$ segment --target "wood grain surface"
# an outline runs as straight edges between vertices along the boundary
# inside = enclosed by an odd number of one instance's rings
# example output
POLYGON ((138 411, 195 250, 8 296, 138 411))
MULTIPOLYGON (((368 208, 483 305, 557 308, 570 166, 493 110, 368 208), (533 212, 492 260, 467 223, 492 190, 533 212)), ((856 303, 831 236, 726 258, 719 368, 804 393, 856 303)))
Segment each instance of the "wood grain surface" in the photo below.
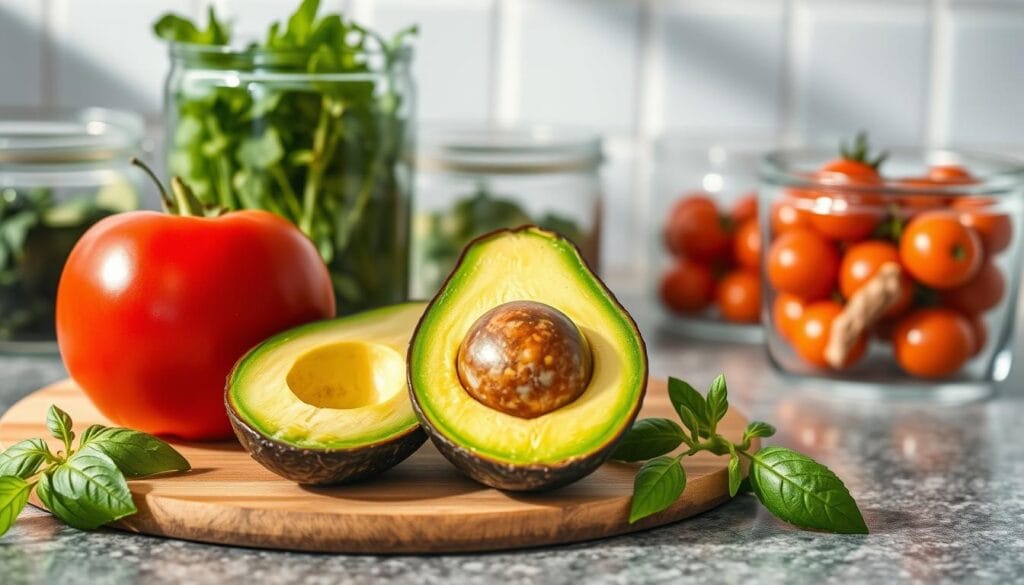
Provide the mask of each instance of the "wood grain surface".
MULTIPOLYGON (((688 480, 684 496, 667 510, 631 526, 627 521, 635 465, 608 463, 588 477, 568 487, 541 494, 506 493, 481 486, 461 475, 429 444, 386 474, 359 485, 331 488, 304 487, 282 479, 255 463, 237 443, 173 443, 193 465, 193 471, 128 482, 139 512, 113 525, 118 529, 193 541, 276 549, 360 553, 426 553, 483 551, 568 543, 611 536, 674 522, 707 510, 728 500, 726 458, 703 453, 684 459, 688 480)), ((71 413, 77 433, 93 423, 109 424, 72 381, 61 381, 25 397, 0 418, 0 445, 6 446, 28 437, 48 437, 44 414, 51 403, 71 413)), ((664 382, 651 381, 641 417, 673 417, 664 382)), ((725 436, 739 440, 747 420, 731 410, 719 426, 725 436)), ((58 441, 50 440, 51 448, 59 448, 58 441)), ((42 507, 34 495, 30 503, 42 507)))

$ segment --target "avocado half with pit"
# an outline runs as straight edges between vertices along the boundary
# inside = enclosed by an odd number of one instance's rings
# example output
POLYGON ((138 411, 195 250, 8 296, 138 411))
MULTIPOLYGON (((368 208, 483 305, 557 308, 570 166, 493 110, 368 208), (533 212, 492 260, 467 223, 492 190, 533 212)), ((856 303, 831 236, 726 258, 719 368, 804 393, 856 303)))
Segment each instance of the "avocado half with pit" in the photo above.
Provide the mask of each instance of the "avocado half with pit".
POLYGON ((412 332, 426 304, 417 302, 390 306, 332 320, 311 323, 278 334, 251 350, 238 362, 227 380, 226 403, 229 419, 240 442, 256 461, 279 475, 302 484, 323 485, 346 483, 368 478, 394 466, 416 451, 426 440, 410 404, 406 383, 405 354, 412 332))
POLYGON ((558 234, 530 226, 486 234, 469 245, 441 290, 426 309, 409 346, 408 375, 413 406, 425 431, 443 455, 462 471, 482 483, 503 490, 534 491, 563 486, 584 477, 604 462, 635 419, 644 396, 647 374, 645 344, 632 318, 584 261, 577 247, 558 234))

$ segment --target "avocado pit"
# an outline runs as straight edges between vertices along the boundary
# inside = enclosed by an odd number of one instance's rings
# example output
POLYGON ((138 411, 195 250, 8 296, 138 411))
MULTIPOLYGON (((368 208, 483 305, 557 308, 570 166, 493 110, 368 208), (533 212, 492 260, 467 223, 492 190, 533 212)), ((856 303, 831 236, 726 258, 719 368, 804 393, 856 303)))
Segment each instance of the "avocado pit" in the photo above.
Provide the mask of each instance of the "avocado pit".
POLYGON ((460 345, 457 358, 457 373, 462 386, 474 399, 489 407, 520 418, 534 418, 556 410, 577 399, 587 389, 593 370, 593 361, 590 348, 582 332, 564 313, 546 304, 533 301, 515 301, 500 305, 483 314, 473 325, 460 345))

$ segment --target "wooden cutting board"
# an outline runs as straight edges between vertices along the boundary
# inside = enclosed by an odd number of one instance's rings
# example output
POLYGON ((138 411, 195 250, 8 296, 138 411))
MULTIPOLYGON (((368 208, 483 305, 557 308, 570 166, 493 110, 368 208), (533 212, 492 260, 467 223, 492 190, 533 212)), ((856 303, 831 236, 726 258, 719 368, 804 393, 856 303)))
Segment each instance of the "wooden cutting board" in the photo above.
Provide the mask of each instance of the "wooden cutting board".
MULTIPOLYGON (((274 549, 360 553, 426 553, 483 551, 568 543, 605 537, 667 524, 702 512, 727 501, 727 458, 704 453, 684 459, 688 480, 684 496, 668 510, 632 525, 627 522, 635 465, 607 463, 590 476, 566 488, 542 494, 507 493, 482 486, 462 476, 428 442, 408 460, 378 478, 357 485, 332 488, 301 487, 262 468, 234 441, 218 443, 173 443, 194 467, 190 472, 128 482, 139 512, 113 525, 118 529, 185 540, 274 549)), ((7 446, 22 439, 48 436, 44 416, 51 403, 71 413, 77 433, 93 423, 110 424, 71 381, 62 381, 37 391, 15 404, 0 420, 0 445, 7 446)), ((664 382, 651 382, 641 417, 673 417, 664 382)), ((739 441, 747 421, 733 410, 721 421, 722 434, 739 441)), ((58 441, 50 440, 50 447, 57 450, 58 441)), ((30 503, 42 507, 35 495, 30 503)))

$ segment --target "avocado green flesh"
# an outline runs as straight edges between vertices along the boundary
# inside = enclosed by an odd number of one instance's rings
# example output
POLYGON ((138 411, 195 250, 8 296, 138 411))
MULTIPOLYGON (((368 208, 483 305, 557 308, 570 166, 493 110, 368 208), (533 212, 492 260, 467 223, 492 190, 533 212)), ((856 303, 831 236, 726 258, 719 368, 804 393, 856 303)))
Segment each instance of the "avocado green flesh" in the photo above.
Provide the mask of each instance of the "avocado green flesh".
POLYGON ((410 346, 409 363, 411 388, 422 419, 427 428, 476 457, 514 465, 557 465, 593 455, 615 441, 631 425, 643 395, 647 372, 646 355, 642 339, 631 318, 587 266, 574 246, 555 234, 535 228, 496 232, 472 244, 421 320, 410 346), (584 333, 593 353, 593 374, 586 390, 578 399, 554 411, 529 420, 494 410, 472 398, 461 386, 455 367, 458 347, 475 321, 489 309, 516 300, 534 300, 551 306, 566 314, 584 333))
POLYGON ((308 324, 285 332, 269 339, 242 358, 229 378, 227 397, 230 408, 246 425, 269 440, 304 449, 337 450, 360 448, 388 441, 416 430, 418 424, 407 393, 404 355, 412 332, 425 306, 417 302, 390 306, 338 319, 308 324))

